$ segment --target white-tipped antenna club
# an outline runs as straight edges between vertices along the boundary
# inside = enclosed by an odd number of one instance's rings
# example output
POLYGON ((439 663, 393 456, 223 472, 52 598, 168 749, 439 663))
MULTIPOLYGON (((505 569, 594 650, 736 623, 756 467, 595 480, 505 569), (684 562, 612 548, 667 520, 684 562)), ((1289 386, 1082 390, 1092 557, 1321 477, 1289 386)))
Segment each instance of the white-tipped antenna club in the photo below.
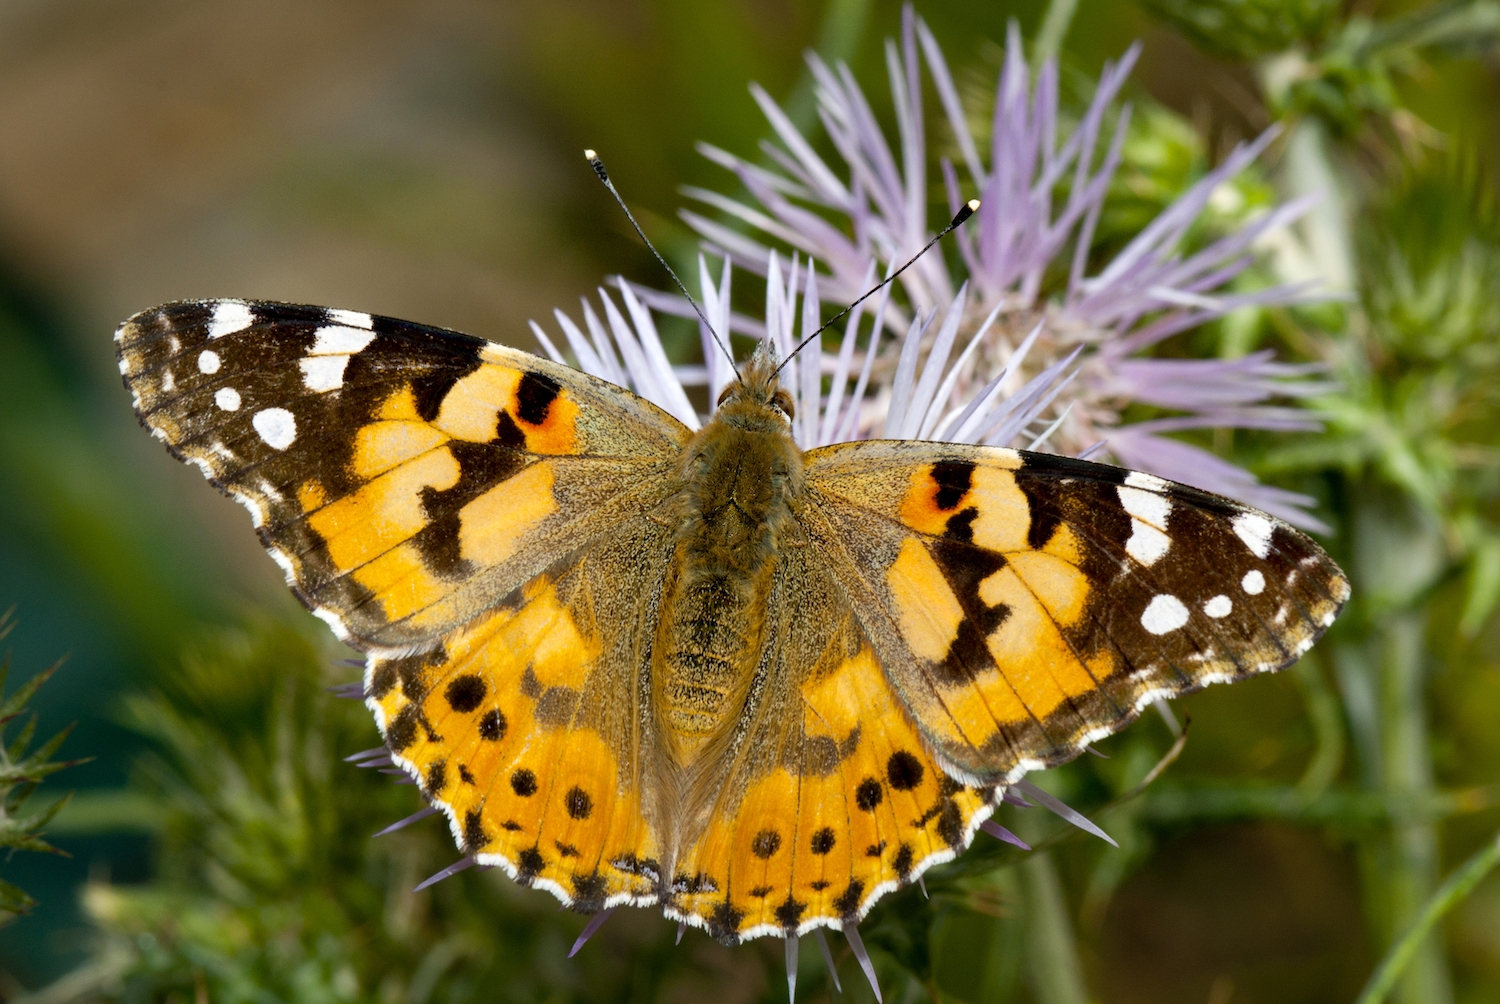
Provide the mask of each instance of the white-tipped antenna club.
POLYGON ((584 154, 590 166, 620 207, 637 234, 691 305, 696 313, 728 360, 738 380, 740 376, 731 351, 710 322, 702 309, 675 272, 645 234, 611 180, 601 159, 593 149, 585 149, 584 154))
MULTIPOLYGON (((949 224, 912 257, 878 284, 867 291, 801 341, 777 368, 775 373, 779 373, 797 353, 825 330, 841 320, 855 307, 890 283, 930 250, 946 236, 960 226, 980 208, 982 202, 978 199, 972 199, 962 206, 949 224)), ((602 166, 595 169, 602 170, 602 166)))

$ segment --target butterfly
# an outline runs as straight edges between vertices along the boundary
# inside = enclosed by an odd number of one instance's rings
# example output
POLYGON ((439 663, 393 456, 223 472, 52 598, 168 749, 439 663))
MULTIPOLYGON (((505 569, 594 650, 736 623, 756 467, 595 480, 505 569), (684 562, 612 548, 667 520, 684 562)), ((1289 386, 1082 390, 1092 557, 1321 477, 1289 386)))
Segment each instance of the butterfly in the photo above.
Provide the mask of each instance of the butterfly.
POLYGON ((363 692, 393 758, 446 816, 461 851, 588 914, 621 904, 654 907, 727 943, 853 924, 882 896, 963 851, 1009 787, 1027 772, 1065 762, 1135 719, 1148 703, 1290 665, 1329 627, 1349 594, 1348 580, 1315 542, 1279 520, 1233 501, 1139 472, 1051 455, 971 445, 871 440, 800 450, 789 433, 793 404, 765 351, 752 356, 699 432, 628 390, 544 358, 458 333, 353 311, 220 299, 168 304, 131 317, 115 335, 120 368, 144 427, 251 511, 258 535, 302 602, 368 658, 363 692))

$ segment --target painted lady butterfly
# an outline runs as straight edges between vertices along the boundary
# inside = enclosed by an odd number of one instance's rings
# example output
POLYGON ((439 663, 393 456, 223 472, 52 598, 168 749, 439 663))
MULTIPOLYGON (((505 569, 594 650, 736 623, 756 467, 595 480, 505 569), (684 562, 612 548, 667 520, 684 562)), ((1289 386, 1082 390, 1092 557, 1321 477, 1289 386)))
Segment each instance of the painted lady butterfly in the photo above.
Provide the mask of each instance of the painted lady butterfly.
POLYGON ((393 756, 446 815, 462 851, 587 913, 622 903, 656 907, 727 942, 851 923, 884 894, 964 850, 1003 792, 1027 772, 1073 759, 1087 743, 1123 728, 1152 700, 1286 667, 1312 645, 1350 594, 1345 576, 1313 541, 1280 521, 1227 499, 1110 466, 1013 450, 924 442, 864 440, 801 452, 789 434, 789 405, 764 354, 752 359, 709 423, 696 433, 632 392, 536 356, 467 336, 368 314, 274 303, 225 300, 168 304, 132 317, 116 334, 121 369, 144 426, 251 511, 259 536, 302 602, 369 658, 364 693, 393 756))

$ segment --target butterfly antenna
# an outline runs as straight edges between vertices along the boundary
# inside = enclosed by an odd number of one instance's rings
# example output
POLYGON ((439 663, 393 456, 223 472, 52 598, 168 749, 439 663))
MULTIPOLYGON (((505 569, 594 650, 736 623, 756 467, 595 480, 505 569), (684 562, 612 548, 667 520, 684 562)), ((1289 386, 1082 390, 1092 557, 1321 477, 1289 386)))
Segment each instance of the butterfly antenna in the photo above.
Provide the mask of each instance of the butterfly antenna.
POLYGON ((625 214, 635 231, 690 304, 728 360, 737 380, 740 376, 733 355, 714 327, 709 321, 701 307, 689 292, 679 277, 647 237, 608 175, 602 160, 594 150, 587 148, 584 152, 589 164, 625 214))
POLYGON ((773 376, 781 371, 797 354, 804 347, 825 330, 839 321, 857 306, 898 277, 946 236, 960 226, 979 209, 981 202, 977 199, 972 199, 962 206, 951 222, 912 257, 878 284, 870 289, 801 341, 773 372, 773 376))

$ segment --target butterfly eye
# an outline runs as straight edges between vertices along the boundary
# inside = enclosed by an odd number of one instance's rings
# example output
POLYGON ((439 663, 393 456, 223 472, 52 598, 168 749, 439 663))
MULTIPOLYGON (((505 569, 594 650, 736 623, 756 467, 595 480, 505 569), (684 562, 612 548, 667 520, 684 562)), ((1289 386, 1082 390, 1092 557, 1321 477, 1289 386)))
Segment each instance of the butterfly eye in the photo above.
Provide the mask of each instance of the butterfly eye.
POLYGON ((793 400, 790 394, 784 389, 778 389, 775 394, 772 401, 773 406, 783 412, 788 419, 793 419, 795 412, 795 408, 793 400))
POLYGON ((725 385, 719 394, 717 399, 716 406, 722 406, 737 386, 736 382, 732 382, 725 385))

